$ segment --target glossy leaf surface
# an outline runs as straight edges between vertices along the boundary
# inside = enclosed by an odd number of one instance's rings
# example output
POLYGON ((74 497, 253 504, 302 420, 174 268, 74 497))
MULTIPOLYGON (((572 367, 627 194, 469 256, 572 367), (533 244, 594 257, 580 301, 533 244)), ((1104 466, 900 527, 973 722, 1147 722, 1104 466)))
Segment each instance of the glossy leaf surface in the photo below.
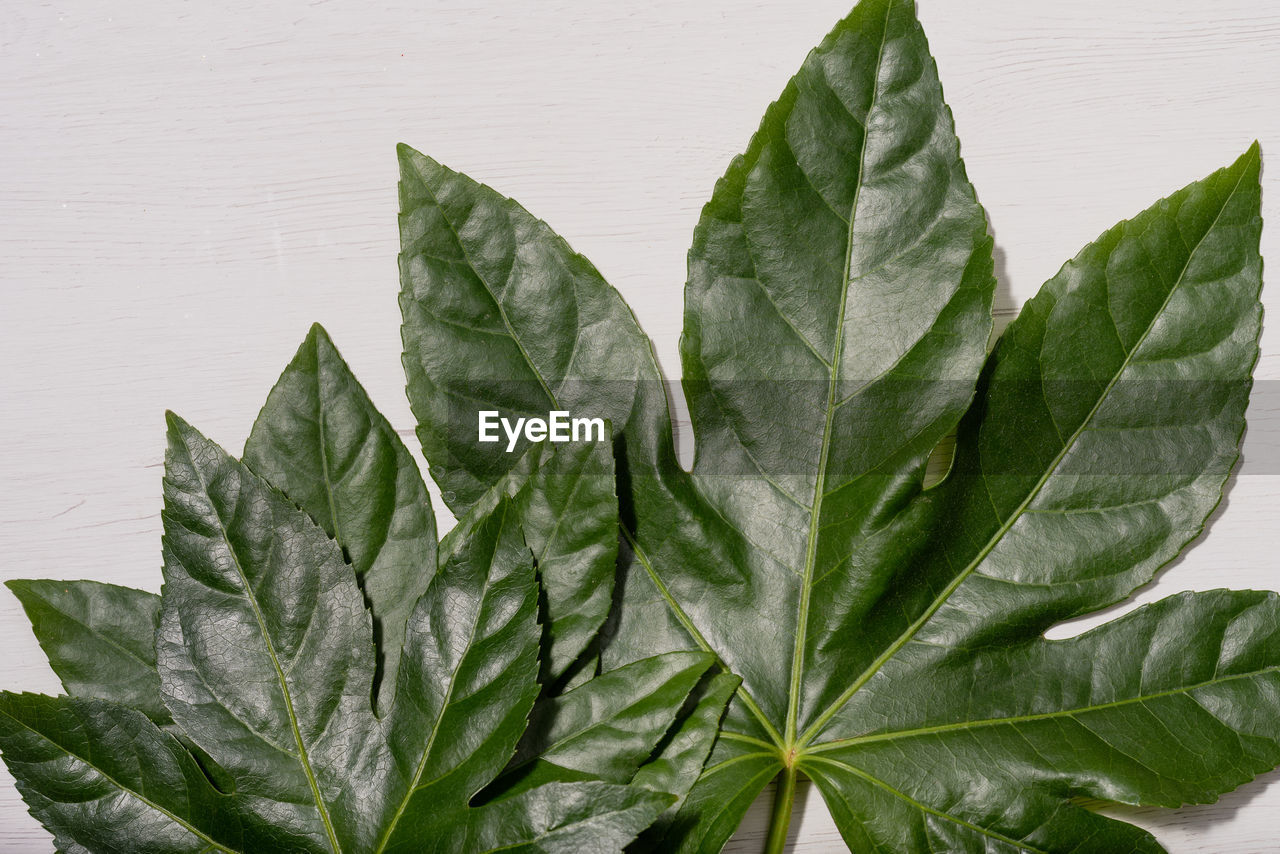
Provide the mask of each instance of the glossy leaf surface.
POLYGON ((418 422, 418 437, 448 507, 460 516, 518 464, 529 443, 521 437, 514 452, 506 452, 506 439, 490 444, 477 443, 478 412, 497 409, 509 417, 545 417, 554 410, 609 420, 617 427, 660 436, 650 423, 664 399, 649 345, 624 302, 588 261, 518 204, 402 144, 399 148, 402 330, 409 399, 418 422))
MULTIPOLYGON (((52 657, 77 692, 111 691, 107 683, 70 677, 113 661, 120 645, 135 646, 135 662, 161 668, 151 694, 117 687, 124 701, 161 697, 176 723, 162 730, 138 711, 100 700, 5 695, 0 715, 0 749, 39 818, 55 833, 61 851, 458 851, 619 852, 676 800, 653 786, 625 786, 665 739, 712 658, 699 652, 659 656, 542 700, 534 727, 527 720, 539 694, 540 584, 520 523, 540 516, 549 523, 539 538, 551 566, 572 566, 576 550, 585 543, 587 564, 599 560, 601 525, 616 545, 617 519, 609 454, 595 454, 600 471, 585 472, 592 449, 565 455, 572 465, 525 481, 513 499, 501 491, 451 539, 443 565, 419 597, 408 584, 385 603, 384 613, 402 607, 400 597, 416 596, 404 625, 397 691, 385 695, 384 715, 374 715, 373 623, 342 545, 285 496, 175 416, 171 418, 165 481, 166 581, 162 597, 92 583, 16 582, 52 657), (150 654, 140 644, 141 624, 156 625, 161 625, 150 654), (67 636, 87 633, 92 642, 64 652, 67 636), (470 805, 488 785, 493 803, 470 805)), ((328 451, 302 433, 286 459, 283 432, 295 426, 284 393, 308 388, 306 366, 326 361, 372 428, 355 446, 378 447, 380 419, 317 327, 263 411, 278 427, 267 446, 295 492, 303 495, 328 451)), ((387 471, 417 478, 411 462, 388 465, 387 471)), ((350 482, 339 478, 319 488, 342 492, 350 482)), ((349 543, 367 536, 370 524, 358 524, 349 543)), ((611 571, 616 548, 603 550, 611 571)))
POLYGON ((315 325, 269 396, 245 445, 244 462, 308 513, 337 543, 354 569, 372 615, 380 668, 379 683, 394 686, 407 616, 436 570, 436 528, 428 494, 411 456, 389 423, 375 408, 322 327, 315 325))
POLYGON ((517 464, 480 497, 441 542, 441 558, 445 560, 468 535, 477 519, 486 518, 504 497, 509 497, 537 566, 543 600, 540 617, 546 646, 542 660, 543 682, 550 684, 564 676, 599 632, 612 604, 618 549, 618 524, 614 461, 608 444, 581 443, 560 445, 537 445, 522 455, 517 464))
POLYGON ((595 779, 628 784, 675 721, 678 711, 713 661, 709 655, 700 653, 672 653, 638 661, 599 676, 539 705, 507 771, 508 784, 503 795, 554 781, 595 779))
POLYGON ((374 669, 371 622, 353 574, 333 541, 279 493, 182 421, 171 416, 165 478, 165 583, 156 654, 165 701, 176 723, 235 779, 238 790, 271 822, 304 826, 320 846, 336 851, 367 847, 378 823, 381 798, 355 796, 350 781, 375 780, 380 759, 379 728, 371 706, 374 669))
POLYGON ((69 694, 109 700, 138 709, 158 724, 170 723, 170 715, 163 702, 156 667, 154 638, 160 610, 160 596, 144 591, 91 581, 15 580, 6 584, 22 603, 36 636, 52 667, 69 694))
POLYGON ((521 854, 615 854, 672 802, 668 795, 630 787, 594 782, 588 783, 550 783, 485 806, 464 811, 439 813, 425 810, 414 818, 413 833, 401 844, 394 841, 387 850, 396 854, 449 854, 460 851, 483 852, 517 852, 521 854))
MULTIPOLYGON (((503 497, 492 512, 469 522, 465 538, 454 540, 449 555, 410 618, 395 708, 388 718, 390 746, 406 785, 376 850, 416 850, 428 839, 488 845, 501 837, 536 845, 584 844, 596 834, 598 850, 613 850, 628 842, 671 804, 673 796, 642 787, 602 786, 599 781, 624 785, 650 756, 711 661, 706 655, 678 653, 657 657, 588 681, 562 696, 542 700, 528 721, 538 695, 538 592, 532 554, 521 537, 516 501, 503 497), (466 807, 491 782, 498 800, 477 808, 466 807)), ((569 850, 552 847, 528 850, 569 850)))
MULTIPOLYGON (((1280 761, 1279 656, 1265 624, 1275 605, 1270 595, 1221 593, 1172 598, 1068 642, 1045 641, 1047 627, 1125 599, 1199 534, 1237 457, 1260 326, 1259 151, 1169 197, 1091 242, 1040 291, 988 355, 994 277, 985 217, 968 182, 928 45, 908 0, 864 0, 807 58, 706 205, 690 253, 681 354, 697 449, 691 474, 677 467, 662 398, 641 392, 601 403, 582 387, 626 393, 639 369, 638 391, 659 384, 648 347, 627 312, 597 313, 591 340, 610 342, 590 372, 574 357, 582 305, 614 305, 617 296, 595 275, 565 276, 568 247, 539 223, 536 232, 506 227, 529 216, 514 202, 416 155, 402 161, 402 291, 409 391, 427 452, 439 451, 441 483, 491 484, 517 464, 498 450, 473 442, 472 421, 443 418, 471 376, 443 358, 424 358, 418 341, 463 318, 501 342, 479 405, 523 414, 560 397, 522 398, 521 389, 574 389, 575 414, 628 413, 614 419, 624 542, 618 604, 600 658, 607 669, 666 650, 705 650, 742 681, 699 779, 651 842, 657 850, 718 851, 768 781, 813 777, 853 851, 1159 850, 1148 835, 1075 806, 1075 797, 1171 806, 1211 800, 1280 761), (924 488, 925 462, 949 432, 958 431, 952 467, 940 485, 924 488)), ((783 850, 790 795, 775 812, 769 851, 783 850)))
POLYGON ((176 739, 137 711, 102 700, 6 693, 0 695, 0 749, 33 813, 50 829, 60 850, 102 852, 185 852, 285 850, 314 850, 288 826, 264 826, 235 809, 230 798, 216 790, 176 739))

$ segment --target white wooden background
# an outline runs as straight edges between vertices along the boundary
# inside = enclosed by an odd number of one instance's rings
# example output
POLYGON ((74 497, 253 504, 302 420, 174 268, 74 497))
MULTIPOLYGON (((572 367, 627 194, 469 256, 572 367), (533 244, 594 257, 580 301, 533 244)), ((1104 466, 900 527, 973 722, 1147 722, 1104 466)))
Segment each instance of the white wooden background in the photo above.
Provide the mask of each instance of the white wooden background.
MULTIPOLYGON (((403 140, 521 200, 587 254, 628 298, 674 379, 686 247, 700 204, 807 51, 847 9, 848 0, 652 0, 642 3, 589 0, 382 0, 366 3, 6 1, 0 15, 0 562, 0 577, 89 577, 158 590, 162 410, 171 407, 232 450, 240 448, 263 397, 314 319, 326 325, 380 407, 409 436, 398 343, 394 143, 403 140)), ((997 241, 1002 309, 1015 308, 1079 246, 1115 221, 1232 159, 1257 136, 1267 157, 1280 152, 1280 8, 1271 0, 967 0, 918 0, 969 165, 997 241)), ((1272 464, 1244 465, 1206 539, 1140 598, 1217 585, 1275 589, 1279 487, 1274 410, 1268 426, 1256 400, 1246 453, 1272 464)), ((1280 774, 1271 774, 1212 805, 1172 812, 1125 810, 1175 851, 1276 852, 1280 774)), ((0 590, 0 686, 50 692, 58 689, 14 599, 0 590)), ((0 849, 46 853, 52 848, 0 771, 0 849)), ((843 851, 816 793, 803 793, 794 851, 843 851)), ((1280 182, 1266 175, 1264 254, 1280 260, 1280 182)), ((1280 381, 1280 331, 1273 320, 1265 333, 1258 378, 1280 381)), ((759 851, 766 815, 767 793, 729 850, 759 851)), ((1265 291, 1271 319, 1280 316, 1280 281, 1265 291)))

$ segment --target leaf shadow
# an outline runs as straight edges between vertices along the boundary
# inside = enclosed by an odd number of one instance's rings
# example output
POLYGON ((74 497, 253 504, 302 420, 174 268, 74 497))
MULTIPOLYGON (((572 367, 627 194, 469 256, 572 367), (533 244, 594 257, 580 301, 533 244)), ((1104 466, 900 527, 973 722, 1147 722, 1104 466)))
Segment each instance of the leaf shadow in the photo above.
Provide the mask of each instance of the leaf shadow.
MULTIPOLYGON (((993 236, 992 256, 993 260, 993 271, 996 282, 991 311, 993 319, 993 326, 989 343, 989 349, 1007 327, 1017 316, 1021 307, 1015 300, 1008 265, 1008 253, 993 236)), ((989 233, 993 233, 992 229, 988 211, 988 221, 989 233)))

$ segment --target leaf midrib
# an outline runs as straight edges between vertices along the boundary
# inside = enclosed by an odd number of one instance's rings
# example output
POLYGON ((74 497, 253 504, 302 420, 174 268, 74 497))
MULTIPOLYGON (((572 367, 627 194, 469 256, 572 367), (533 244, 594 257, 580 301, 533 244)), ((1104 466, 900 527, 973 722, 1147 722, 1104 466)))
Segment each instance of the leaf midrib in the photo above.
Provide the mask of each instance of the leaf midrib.
POLYGON ((1189 253, 1181 271, 1141 336, 1130 349, 1094 405, 1071 435, 1026 497, 992 536, 978 554, 934 600, 926 610, 832 703, 814 721, 800 738, 798 746, 802 748, 809 744, 821 730, 878 671, 906 645, 933 616, 959 587, 985 560, 1035 499, 1094 418, 1123 374, 1128 370, 1134 358, 1166 310, 1175 293, 1182 287, 1187 271, 1204 241, 1216 229, 1222 215, 1240 188, 1244 175, 1243 170, 1211 222, 1189 253))
POLYGON ((799 605, 785 728, 786 742, 781 746, 789 755, 795 747, 801 685, 803 677, 810 603, 820 526, 822 504, 825 498, 825 480, 835 413, 838 408, 836 398, 840 375, 840 366, 845 334, 845 317, 851 286, 850 282, 858 204, 864 181, 871 116, 878 100, 883 56, 889 33, 889 20, 895 0, 886 3, 885 16, 874 71, 872 90, 867 109, 854 194, 848 221, 840 307, 837 319, 829 379, 824 429, 811 509, 804 567, 802 573, 799 605))

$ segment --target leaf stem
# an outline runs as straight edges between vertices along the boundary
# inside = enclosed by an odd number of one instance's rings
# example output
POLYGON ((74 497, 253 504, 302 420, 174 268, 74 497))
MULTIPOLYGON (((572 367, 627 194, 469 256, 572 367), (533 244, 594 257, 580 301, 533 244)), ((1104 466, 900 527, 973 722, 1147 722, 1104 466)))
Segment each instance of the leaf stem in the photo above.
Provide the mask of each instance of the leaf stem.
POLYGON ((793 808, 797 777, 797 770, 794 764, 788 764, 779 780, 772 811, 769 830, 764 854, 782 854, 786 845, 793 808))

